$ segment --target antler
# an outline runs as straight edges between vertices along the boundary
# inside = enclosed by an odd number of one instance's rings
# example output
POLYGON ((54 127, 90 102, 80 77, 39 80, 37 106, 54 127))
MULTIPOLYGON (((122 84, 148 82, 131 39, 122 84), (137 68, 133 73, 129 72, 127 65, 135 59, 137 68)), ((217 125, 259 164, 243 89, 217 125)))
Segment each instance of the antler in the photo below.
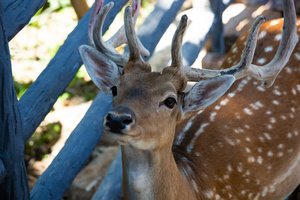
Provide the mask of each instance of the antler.
POLYGON ((182 47, 181 49, 182 43, 182 39, 187 26, 187 21, 188 17, 185 15, 184 14, 181 18, 180 22, 173 37, 171 49, 171 53, 172 61, 171 66, 176 67, 180 67, 182 64, 182 47))
MULTIPOLYGON (((96 0, 91 16, 89 28, 89 41, 91 46, 92 46, 102 53, 115 63, 120 66, 124 66, 129 58, 127 54, 121 54, 114 49, 122 44, 127 43, 127 39, 125 35, 125 29, 123 25, 115 35, 110 38, 107 42, 104 42, 102 38, 102 30, 103 24, 107 14, 113 6, 115 4, 112 2, 108 3, 107 5, 102 8, 103 0, 96 0)), ((130 18, 130 22, 134 28, 139 11, 140 5, 140 0, 132 0, 132 6, 133 10, 130 18)), ((141 43, 138 38, 136 48, 138 48, 141 54, 145 56, 149 56, 149 52, 141 43)), ((125 25, 129 18, 127 16, 127 20, 125 19, 124 23, 125 25)), ((133 31, 135 36, 137 34, 133 31)))
POLYGON ((270 87, 274 82, 276 78, 279 73, 283 68, 288 61, 293 51, 295 46, 298 41, 296 26, 296 13, 293 4, 293 0, 286 0, 283 4, 284 18, 284 22, 282 34, 282 39, 279 46, 275 56, 272 61, 267 64, 263 66, 258 66, 251 63, 254 55, 257 39, 258 31, 261 24, 265 21, 265 17, 261 16, 256 19, 250 30, 246 44, 242 56, 241 61, 236 65, 228 69, 220 70, 214 70, 200 69, 192 68, 187 66, 183 66, 182 69, 186 76, 188 80, 193 81, 198 81, 224 75, 233 75, 236 79, 240 79, 246 76, 251 76, 263 81, 263 85, 266 87, 270 87))

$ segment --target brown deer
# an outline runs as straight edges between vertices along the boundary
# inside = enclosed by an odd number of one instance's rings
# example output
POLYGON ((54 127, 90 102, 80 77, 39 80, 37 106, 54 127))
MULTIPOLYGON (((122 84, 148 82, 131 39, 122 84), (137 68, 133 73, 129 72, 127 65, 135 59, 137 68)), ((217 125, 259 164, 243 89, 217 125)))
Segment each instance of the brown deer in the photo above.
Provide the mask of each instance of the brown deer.
MULTIPOLYGON (((289 195, 300 184, 300 91, 300 46, 295 46, 298 40, 296 22, 296 16, 292 0, 284 0, 284 21, 283 30, 281 34, 282 20, 276 20, 264 24, 260 32, 258 31, 265 17, 260 17, 254 22, 247 40, 244 35, 235 43, 222 67, 227 69, 215 70, 195 69, 183 66, 181 60, 181 42, 187 23, 187 17, 183 15, 172 42, 172 64, 159 72, 152 72, 149 64, 144 62, 141 56, 147 54, 138 39, 134 30, 134 18, 138 9, 134 2, 133 10, 128 6, 125 11, 125 32, 129 47, 129 55, 120 55, 114 50, 115 42, 104 42, 101 38, 101 27, 105 16, 112 4, 109 4, 101 10, 96 21, 94 19, 99 11, 96 7, 91 17, 90 36, 91 46, 80 46, 80 53, 91 78, 100 89, 113 95, 113 108, 104 119, 104 127, 106 134, 121 145, 123 165, 123 193, 125 199, 259 199, 280 200, 289 195), (188 80, 197 82, 189 91, 185 91, 188 80), (124 66, 122 74, 118 71, 118 66, 124 66), (254 57, 257 39, 258 37, 258 48, 254 57), (263 81, 263 86, 259 85, 257 79, 263 81), (252 63, 265 64, 264 66, 258 66, 252 63)), ((112 38, 121 38, 118 34, 112 38)))

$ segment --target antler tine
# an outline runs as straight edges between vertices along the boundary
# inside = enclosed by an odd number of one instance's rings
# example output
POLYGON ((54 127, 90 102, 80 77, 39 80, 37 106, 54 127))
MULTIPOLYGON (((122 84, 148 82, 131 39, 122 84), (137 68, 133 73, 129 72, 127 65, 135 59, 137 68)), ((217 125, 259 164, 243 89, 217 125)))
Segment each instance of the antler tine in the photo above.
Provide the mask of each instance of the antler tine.
POLYGON ((182 39, 187 26, 187 21, 188 17, 185 15, 184 14, 181 18, 180 22, 173 37, 171 49, 172 53, 171 51, 172 61, 171 66, 176 67, 181 67, 182 63, 182 39))
POLYGON ((294 5, 294 1, 288 0, 283 2, 284 23, 283 25, 282 38, 275 56, 269 63, 264 66, 257 66, 253 65, 253 68, 258 68, 258 72, 257 77, 264 81, 264 86, 269 87, 273 84, 277 76, 289 60, 290 57, 298 41, 297 28, 296 24, 297 19, 294 5))
POLYGON ((142 60, 140 50, 138 47, 139 45, 139 40, 137 36, 134 28, 134 24, 132 22, 132 8, 128 6, 128 7, 125 8, 124 25, 125 23, 125 31, 128 42, 129 48, 129 60, 142 60))
POLYGON ((96 0, 93 7, 89 23, 88 34, 88 38, 90 46, 91 46, 95 48, 95 44, 93 38, 93 32, 96 18, 102 7, 103 3, 104 0, 96 0))
POLYGON ((224 74, 234 75, 236 79, 239 79, 247 75, 242 76, 243 73, 251 63, 253 58, 256 46, 257 37, 260 26, 265 20, 265 16, 259 16, 255 21, 252 26, 249 32, 246 44, 242 55, 241 60, 238 64, 228 69, 220 70, 212 70, 204 69, 192 68, 188 66, 183 66, 183 70, 188 80, 193 81, 198 81, 204 79, 208 79, 219 76, 226 75, 224 74))
POLYGON ((228 74, 233 75, 237 78, 235 79, 240 79, 246 76, 251 76, 263 81, 263 85, 266 87, 270 87, 274 82, 277 76, 282 69, 288 61, 292 52, 293 52, 295 46, 298 41, 296 26, 296 14, 294 6, 292 0, 287 0, 283 2, 284 8, 283 7, 284 15, 284 22, 282 35, 282 39, 279 46, 275 56, 271 62, 263 66, 257 66, 251 63, 253 58, 254 52, 256 45, 258 30, 261 24, 264 20, 263 16, 258 17, 254 23, 249 33, 245 49, 244 49, 241 61, 237 65, 225 70, 213 70, 197 69, 184 66, 183 70, 188 80, 195 81, 211 78, 228 74))
MULTIPOLYGON (((102 38, 102 29, 104 21, 108 12, 110 11, 114 4, 111 2, 109 3, 101 9, 103 1, 101 0, 101 4, 97 1, 93 10, 90 22, 89 36, 92 35, 92 39, 89 37, 91 46, 96 47, 99 51, 105 55, 111 60, 120 66, 124 66, 128 60, 128 54, 121 54, 115 50, 115 48, 125 43, 127 43, 127 39, 125 33, 125 29, 123 25, 115 35, 110 38, 107 42, 104 42, 102 38)), ((136 20, 139 14, 140 2, 139 0, 132 0, 132 7, 134 8, 133 13, 133 26, 135 26, 136 20)), ((139 40, 138 41, 137 49, 138 47, 142 55, 146 56, 150 55, 149 51, 143 46, 139 40)))
MULTIPOLYGON (((127 39, 126 37, 124 25, 123 25, 114 36, 111 37, 106 43, 114 47, 117 47, 125 43, 127 43, 127 39)), ((137 18, 139 14, 140 6, 140 0, 132 0, 132 1, 131 5, 133 10, 132 9, 133 25, 135 28, 137 18)), ((141 55, 146 56, 146 57, 150 55, 149 51, 144 47, 140 41, 139 39, 138 41, 138 47, 140 50, 141 51, 141 55)))
POLYGON ((123 55, 116 51, 114 47, 106 44, 103 40, 102 37, 102 30, 103 24, 107 14, 113 6, 115 4, 112 2, 110 2, 101 9, 96 19, 93 32, 93 38, 95 45, 97 49, 98 50, 105 55, 111 60, 120 66, 124 66, 128 60, 128 56, 123 54, 123 55))

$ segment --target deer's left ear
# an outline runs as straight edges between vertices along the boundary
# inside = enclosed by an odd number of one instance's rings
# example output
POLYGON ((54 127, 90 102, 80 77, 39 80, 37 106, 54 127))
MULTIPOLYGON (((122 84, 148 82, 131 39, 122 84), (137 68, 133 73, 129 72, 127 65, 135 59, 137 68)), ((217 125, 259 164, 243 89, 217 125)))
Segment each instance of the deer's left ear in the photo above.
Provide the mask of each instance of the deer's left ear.
POLYGON ((231 86, 235 80, 235 77, 230 75, 226 75, 202 81, 201 81, 194 85, 192 89, 185 95, 183 102, 183 112, 196 111, 206 107, 212 104, 213 103, 223 95, 231 86))
POLYGON ((111 94, 111 88, 117 84, 119 80, 120 76, 120 72, 116 64, 110 60, 105 56, 92 47, 85 45, 79 46, 79 50, 81 57, 89 75, 98 88, 102 90, 107 93, 111 94))

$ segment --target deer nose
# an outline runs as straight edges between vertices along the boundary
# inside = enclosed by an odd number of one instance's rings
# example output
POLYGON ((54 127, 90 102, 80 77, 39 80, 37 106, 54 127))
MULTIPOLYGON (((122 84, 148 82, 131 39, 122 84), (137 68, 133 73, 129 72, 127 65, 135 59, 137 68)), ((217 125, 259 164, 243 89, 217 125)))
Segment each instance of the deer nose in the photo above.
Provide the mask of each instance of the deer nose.
POLYGON ((107 114, 104 121, 104 125, 106 129, 112 132, 117 133, 122 133, 127 130, 128 130, 130 126, 134 123, 134 114, 129 108, 123 107, 116 107, 107 114))

